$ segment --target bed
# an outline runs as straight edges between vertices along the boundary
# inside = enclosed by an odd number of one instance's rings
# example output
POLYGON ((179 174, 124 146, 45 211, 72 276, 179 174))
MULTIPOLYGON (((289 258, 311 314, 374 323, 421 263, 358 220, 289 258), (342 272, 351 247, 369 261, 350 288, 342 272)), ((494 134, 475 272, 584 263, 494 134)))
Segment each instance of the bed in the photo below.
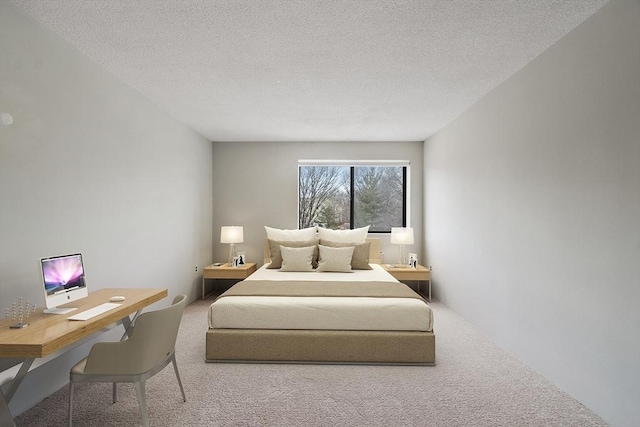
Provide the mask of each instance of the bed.
MULTIPOLYGON (((314 258, 321 263, 306 271, 285 271, 292 252, 297 254, 311 250, 306 245, 293 249, 282 247, 282 268, 274 268, 274 239, 264 239, 265 264, 248 278, 236 284, 217 298, 211 305, 208 312, 209 327, 206 334, 206 362, 330 363, 389 364, 410 364, 435 365, 435 335, 433 331, 433 314, 425 300, 407 286, 399 282, 379 265, 380 239, 367 239, 358 245, 359 249, 367 248, 367 267, 360 265, 363 269, 340 271, 321 271, 328 258, 326 246, 317 243, 314 258)), ((331 253, 344 252, 345 244, 338 245, 331 253)), ((328 244, 327 240, 315 239, 320 243, 328 244)))

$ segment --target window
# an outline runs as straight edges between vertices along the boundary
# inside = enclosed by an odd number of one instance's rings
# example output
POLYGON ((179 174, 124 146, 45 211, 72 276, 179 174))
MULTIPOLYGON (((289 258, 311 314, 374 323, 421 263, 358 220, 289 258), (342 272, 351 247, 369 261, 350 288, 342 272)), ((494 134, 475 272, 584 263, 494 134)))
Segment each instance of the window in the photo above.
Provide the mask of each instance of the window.
POLYGON ((316 225, 333 229, 351 229, 370 225, 369 232, 387 233, 391 231, 391 227, 407 227, 408 202, 407 198, 409 161, 351 162, 329 161, 300 161, 299 163, 299 227, 304 228, 316 225))

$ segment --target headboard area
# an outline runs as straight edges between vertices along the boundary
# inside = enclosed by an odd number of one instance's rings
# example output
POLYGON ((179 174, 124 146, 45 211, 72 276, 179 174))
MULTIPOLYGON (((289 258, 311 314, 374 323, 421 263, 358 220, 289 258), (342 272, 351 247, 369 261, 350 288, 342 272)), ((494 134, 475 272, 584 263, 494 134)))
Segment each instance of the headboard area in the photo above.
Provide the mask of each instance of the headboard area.
MULTIPOLYGON (((366 242, 370 243, 370 247, 369 262, 372 264, 380 264, 382 260, 380 255, 381 251, 381 244, 379 238, 367 238, 366 242)), ((265 237, 263 243, 263 254, 264 258, 263 261, 265 265, 271 262, 269 243, 269 239, 265 237)))

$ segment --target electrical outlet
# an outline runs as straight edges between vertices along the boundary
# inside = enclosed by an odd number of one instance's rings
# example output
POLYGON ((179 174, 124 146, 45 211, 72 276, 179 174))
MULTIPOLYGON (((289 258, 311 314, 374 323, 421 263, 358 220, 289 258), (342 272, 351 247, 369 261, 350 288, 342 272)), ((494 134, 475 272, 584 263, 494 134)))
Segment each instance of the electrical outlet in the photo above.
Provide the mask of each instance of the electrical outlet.
POLYGON ((198 267, 196 264, 195 269, 196 274, 198 271, 198 267))
POLYGON ((433 268, 430 264, 429 266, 429 270, 432 271, 433 271, 433 268))

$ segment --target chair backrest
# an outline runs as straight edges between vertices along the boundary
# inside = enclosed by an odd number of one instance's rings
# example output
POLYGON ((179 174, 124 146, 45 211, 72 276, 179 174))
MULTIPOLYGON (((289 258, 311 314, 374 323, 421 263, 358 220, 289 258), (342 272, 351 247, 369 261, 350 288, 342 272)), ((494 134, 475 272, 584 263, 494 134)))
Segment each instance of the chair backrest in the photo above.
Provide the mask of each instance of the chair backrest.
POLYGON ((158 310, 141 314, 136 320, 128 340, 130 355, 129 363, 142 371, 150 369, 159 363, 174 351, 178 331, 184 309, 186 305, 186 296, 181 294, 175 297, 171 306, 158 310))
POLYGON ((131 375, 142 374, 152 369, 168 358, 174 350, 179 327, 184 309, 186 305, 186 295, 179 295, 174 298, 172 305, 163 309, 141 314, 136 320, 127 340, 118 342, 101 342, 93 345, 86 362, 85 373, 90 374, 131 375))

